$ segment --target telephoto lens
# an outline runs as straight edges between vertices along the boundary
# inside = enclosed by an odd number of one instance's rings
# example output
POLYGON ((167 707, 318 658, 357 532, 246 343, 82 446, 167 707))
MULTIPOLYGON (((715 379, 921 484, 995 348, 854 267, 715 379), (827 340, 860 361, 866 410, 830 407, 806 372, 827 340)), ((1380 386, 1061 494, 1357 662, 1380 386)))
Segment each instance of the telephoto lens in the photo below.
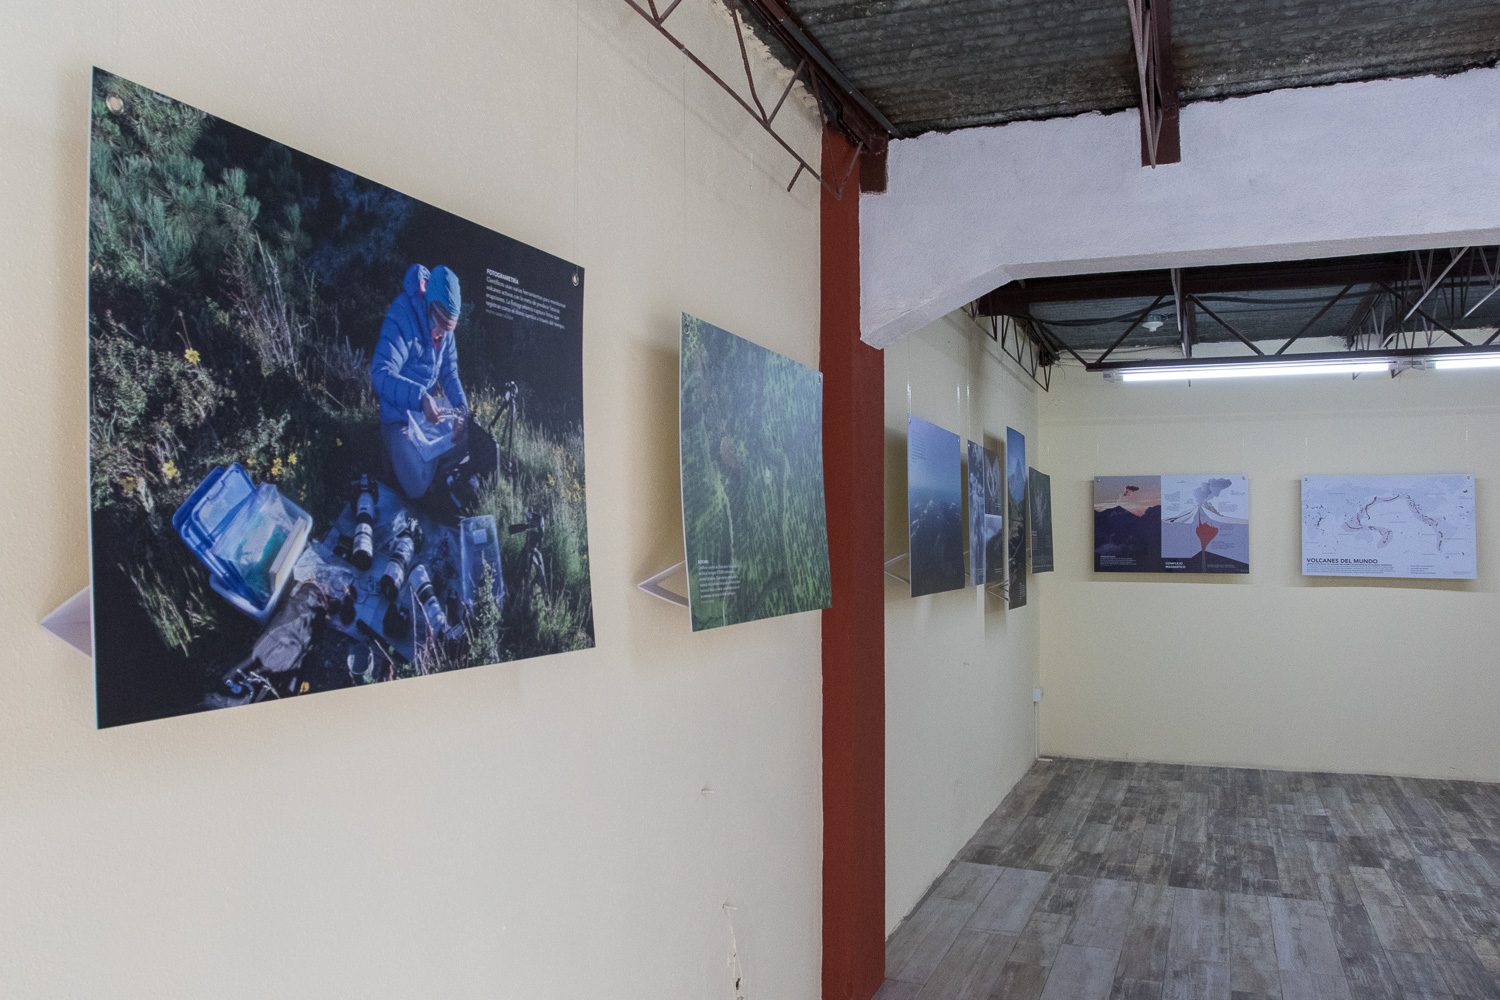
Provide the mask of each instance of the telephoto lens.
POLYGON ((361 572, 369 570, 373 564, 373 530, 375 507, 374 487, 368 474, 362 474, 358 481, 358 494, 355 519, 356 523, 353 546, 350 558, 351 564, 361 572))
POLYGON ((435 636, 442 637, 447 629, 447 621, 443 610, 435 594, 433 586, 426 567, 418 564, 410 570, 411 591, 417 605, 421 607, 429 631, 435 636))
POLYGON ((390 600, 395 601, 405 579, 413 557, 421 543, 421 527, 414 517, 399 513, 392 529, 395 533, 390 556, 378 585, 380 594, 390 600))

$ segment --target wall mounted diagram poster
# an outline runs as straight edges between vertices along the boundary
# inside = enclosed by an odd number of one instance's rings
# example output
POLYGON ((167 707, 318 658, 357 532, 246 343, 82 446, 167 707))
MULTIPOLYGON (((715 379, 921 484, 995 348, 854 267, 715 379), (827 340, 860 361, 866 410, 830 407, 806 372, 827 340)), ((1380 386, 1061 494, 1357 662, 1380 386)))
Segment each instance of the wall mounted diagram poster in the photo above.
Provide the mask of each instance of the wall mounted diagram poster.
POLYGON ((1232 574, 1249 572, 1248 478, 1243 475, 1183 475, 1175 476, 1107 476, 1094 479, 1095 572, 1147 572, 1232 574))
POLYGON ((1036 573, 1053 571, 1053 545, 1050 488, 1050 477, 1033 469, 1028 469, 1029 479, 1030 533, 1031 543, 1031 572, 1036 573))
POLYGON ((1026 552, 1028 531, 1026 517, 1027 469, 1024 436, 1011 428, 1007 428, 1007 443, 1005 459, 1007 502, 1006 513, 1008 538, 1009 608, 1023 607, 1027 603, 1026 586, 1026 552))
POLYGON ((911 595, 915 597, 964 587, 962 496, 963 480, 958 435, 914 416, 909 416, 907 448, 909 548, 911 595))
POLYGON ((1477 574, 1474 479, 1470 474, 1390 476, 1306 476, 1302 482, 1302 554, 1304 575, 1456 579, 1475 579, 1477 574))
POLYGON ((968 449, 970 585, 980 586, 1003 581, 1005 561, 1002 477, 999 455, 970 440, 968 449))
POLYGON ((683 515, 692 629, 696 631, 831 606, 831 590, 822 459, 822 378, 821 373, 684 313, 681 320, 680 389, 680 445, 683 515))
POLYGON ((578 266, 98 69, 92 83, 88 255, 92 573, 98 723, 109 726, 589 647, 594 643, 585 498, 582 369, 583 270, 578 266))

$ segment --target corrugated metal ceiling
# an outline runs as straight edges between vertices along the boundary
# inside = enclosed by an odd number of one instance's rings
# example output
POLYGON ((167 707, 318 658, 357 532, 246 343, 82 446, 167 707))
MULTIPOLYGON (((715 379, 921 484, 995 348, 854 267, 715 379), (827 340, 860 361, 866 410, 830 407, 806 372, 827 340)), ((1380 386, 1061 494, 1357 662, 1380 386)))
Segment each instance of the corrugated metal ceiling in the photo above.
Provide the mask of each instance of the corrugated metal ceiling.
MULTIPOLYGON (((905 134, 1137 107, 1139 99, 1126 0, 784 0, 840 68, 905 134)), ((1170 0, 1173 49, 1181 102, 1223 98, 1299 86, 1459 71, 1500 62, 1500 0, 1170 0)))

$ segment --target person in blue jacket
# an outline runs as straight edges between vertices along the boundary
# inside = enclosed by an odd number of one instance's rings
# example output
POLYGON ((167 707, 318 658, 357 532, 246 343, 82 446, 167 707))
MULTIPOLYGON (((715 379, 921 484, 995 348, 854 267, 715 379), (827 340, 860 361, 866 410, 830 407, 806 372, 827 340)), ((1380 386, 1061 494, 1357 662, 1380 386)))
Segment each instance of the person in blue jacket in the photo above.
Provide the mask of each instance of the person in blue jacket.
POLYGON ((381 436, 401 489, 411 500, 424 496, 439 471, 453 467, 468 455, 464 421, 469 403, 459 378, 455 331, 461 307, 459 278, 445 265, 430 271, 416 263, 406 271, 402 292, 387 309, 370 371, 372 384, 380 400, 381 436), (414 413, 422 420, 435 423, 450 415, 456 419, 450 449, 434 459, 423 459, 409 439, 409 415, 414 413), (434 397, 440 391, 443 402, 434 397))

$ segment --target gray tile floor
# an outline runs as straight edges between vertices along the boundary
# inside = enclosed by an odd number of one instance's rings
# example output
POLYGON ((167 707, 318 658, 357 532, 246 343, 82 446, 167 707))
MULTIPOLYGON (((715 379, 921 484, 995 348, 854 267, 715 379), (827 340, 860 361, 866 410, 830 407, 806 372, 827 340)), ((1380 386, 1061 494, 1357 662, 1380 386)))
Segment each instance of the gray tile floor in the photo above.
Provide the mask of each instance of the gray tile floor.
POLYGON ((1500 784, 1059 759, 1037 762, 888 940, 886 981, 877 1000, 1108 1000, 1183 1000, 1500 998, 1500 784))

